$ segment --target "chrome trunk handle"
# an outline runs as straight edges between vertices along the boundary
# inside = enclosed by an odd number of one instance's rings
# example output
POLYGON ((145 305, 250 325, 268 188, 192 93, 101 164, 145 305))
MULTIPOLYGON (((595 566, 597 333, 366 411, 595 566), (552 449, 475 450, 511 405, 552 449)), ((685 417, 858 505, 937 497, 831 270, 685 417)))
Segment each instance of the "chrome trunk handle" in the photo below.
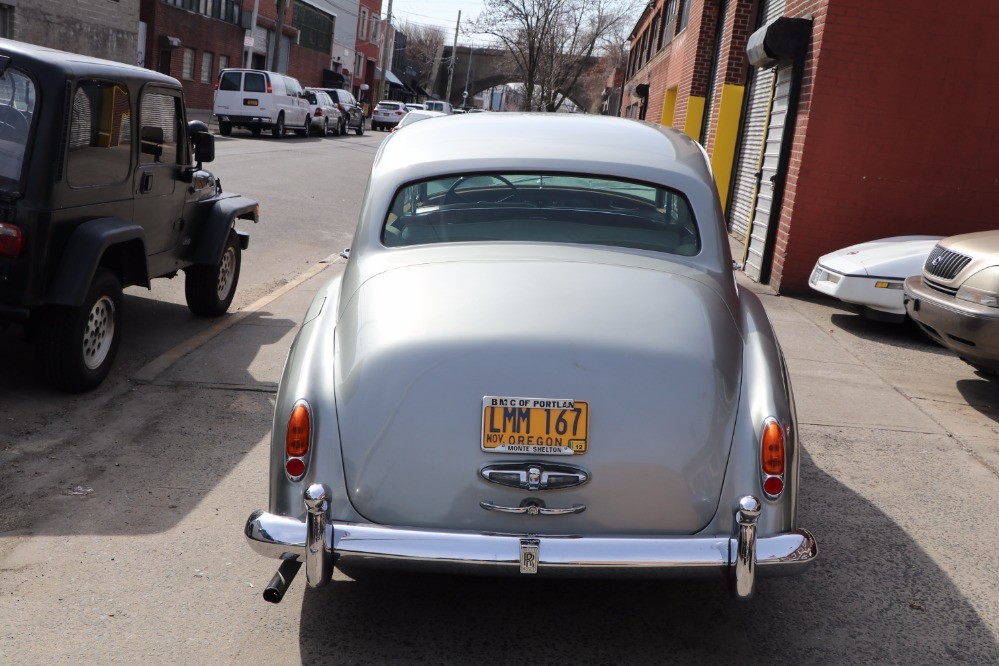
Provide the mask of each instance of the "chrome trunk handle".
POLYGON ((547 508, 543 501, 532 498, 526 499, 518 506, 504 506, 496 504, 492 502, 484 501, 480 502, 480 506, 486 510, 507 513, 533 515, 563 515, 579 513, 585 511, 586 505, 576 504, 570 507, 552 508, 547 508))

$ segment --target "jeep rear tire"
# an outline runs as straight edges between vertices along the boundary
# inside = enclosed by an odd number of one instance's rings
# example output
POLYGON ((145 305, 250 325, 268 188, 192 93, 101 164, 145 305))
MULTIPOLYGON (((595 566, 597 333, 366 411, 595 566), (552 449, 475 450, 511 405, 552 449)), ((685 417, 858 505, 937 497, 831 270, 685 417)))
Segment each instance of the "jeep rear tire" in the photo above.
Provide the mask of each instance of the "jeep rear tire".
POLYGON ((38 368, 43 379, 50 386, 68 392, 83 392, 94 388, 102 382, 109 372, 117 352, 122 332, 122 287, 117 277, 109 270, 101 268, 96 273, 83 303, 79 307, 65 306, 47 306, 38 311, 36 352, 38 368))
POLYGON ((226 313, 234 297, 240 272, 241 254, 239 239, 234 230, 230 230, 226 245, 219 263, 215 266, 196 265, 186 268, 185 287, 185 295, 189 309, 196 315, 206 317, 216 317, 226 313))

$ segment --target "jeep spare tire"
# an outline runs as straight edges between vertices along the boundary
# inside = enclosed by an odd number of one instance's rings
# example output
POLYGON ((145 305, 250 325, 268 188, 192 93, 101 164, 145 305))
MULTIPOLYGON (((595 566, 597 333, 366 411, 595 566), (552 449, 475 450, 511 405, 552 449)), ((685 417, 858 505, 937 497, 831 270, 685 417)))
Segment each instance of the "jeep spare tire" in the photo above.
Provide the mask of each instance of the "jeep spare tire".
POLYGON ((97 271, 82 304, 78 307, 66 306, 46 306, 38 312, 36 355, 38 368, 44 381, 52 387, 69 392, 83 392, 98 386, 109 373, 118 349, 122 328, 122 289, 120 281, 111 271, 102 268, 97 271))
POLYGON ((185 295, 189 309, 196 315, 207 317, 216 317, 225 313, 231 304, 235 294, 239 276, 241 260, 241 250, 238 237, 234 230, 230 230, 220 261, 216 266, 194 265, 185 269, 185 295))

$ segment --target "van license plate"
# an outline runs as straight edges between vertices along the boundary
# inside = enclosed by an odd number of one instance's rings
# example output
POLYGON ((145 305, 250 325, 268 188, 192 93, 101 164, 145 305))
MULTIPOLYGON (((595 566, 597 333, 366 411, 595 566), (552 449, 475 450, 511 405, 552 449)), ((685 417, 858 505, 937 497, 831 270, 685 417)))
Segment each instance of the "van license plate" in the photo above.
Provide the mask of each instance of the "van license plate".
POLYGON ((255 107, 259 105, 259 101, 256 99, 244 99, 243 102, 244 106, 251 106, 255 107))
POLYGON ((588 450, 588 403, 579 400, 485 396, 482 405, 482 427, 481 450, 494 453, 557 455, 582 455, 588 450))

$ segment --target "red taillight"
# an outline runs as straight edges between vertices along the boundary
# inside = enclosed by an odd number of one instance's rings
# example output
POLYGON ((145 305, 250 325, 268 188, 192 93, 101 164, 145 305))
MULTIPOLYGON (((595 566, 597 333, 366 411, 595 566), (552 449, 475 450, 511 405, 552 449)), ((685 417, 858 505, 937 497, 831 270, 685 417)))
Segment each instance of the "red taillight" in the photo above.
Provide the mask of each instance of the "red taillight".
POLYGON ((785 439, 784 427, 772 416, 765 420, 761 437, 760 460, 764 493, 773 500, 783 492, 786 460, 785 439))
POLYGON ((317 107, 314 114, 315 117, 321 117, 323 114, 321 108, 319 108, 317 107))
POLYGON ((0 256, 4 257, 13 258, 19 256, 24 246, 23 236, 19 227, 10 224, 0 223, 0 256))
POLYGON ((308 404, 303 400, 296 403, 289 417, 286 435, 285 460, 287 474, 294 479, 301 477, 305 472, 307 465, 307 457, 310 451, 311 437, 311 416, 308 404))
POLYGON ((266 82, 266 93, 270 94, 273 92, 271 83, 268 78, 266 82))
POLYGON ((341 103, 337 103, 337 107, 340 112, 343 112, 343 107, 341 103))
POLYGON ((403 115, 403 112, 401 111, 397 111, 396 110, 395 115, 403 115))

